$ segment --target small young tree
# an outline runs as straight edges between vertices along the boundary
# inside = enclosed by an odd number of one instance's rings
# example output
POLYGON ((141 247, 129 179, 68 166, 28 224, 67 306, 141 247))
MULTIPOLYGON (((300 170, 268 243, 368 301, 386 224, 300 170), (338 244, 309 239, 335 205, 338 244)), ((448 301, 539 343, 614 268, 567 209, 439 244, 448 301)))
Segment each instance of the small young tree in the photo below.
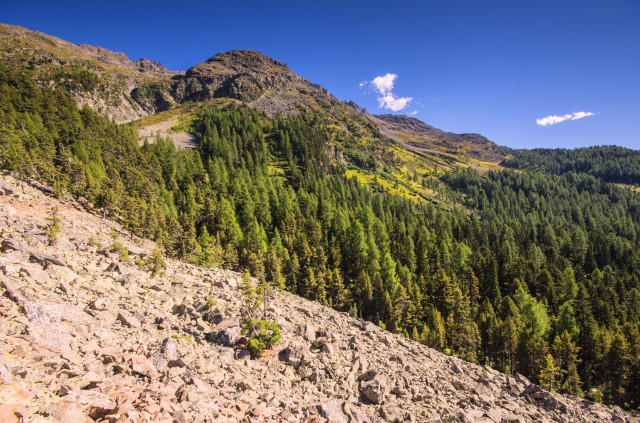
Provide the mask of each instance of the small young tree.
POLYGON ((57 242, 59 235, 61 231, 59 223, 60 223, 60 219, 58 216, 59 210, 57 206, 53 206, 48 212, 49 216, 44 219, 48 221, 48 224, 45 231, 49 239, 49 244, 53 245, 57 242))
POLYGON ((118 253, 119 259, 126 262, 130 260, 129 256, 129 252, 119 240, 119 235, 117 231, 113 230, 110 232, 110 236, 113 242, 109 247, 109 251, 113 253, 118 253))
POLYGON ((145 265, 150 272, 152 277, 159 273, 163 272, 163 271, 166 266, 166 262, 164 256, 159 248, 155 248, 152 253, 147 259, 145 265))
POLYGON ((550 391, 554 392, 557 386, 558 377, 560 373, 560 368, 555 364, 553 356, 551 354, 547 354, 545 361, 545 364, 541 366, 540 375, 540 381, 541 385, 547 387, 550 391))
POLYGON ((243 318, 241 328, 242 334, 248 337, 248 343, 247 348, 256 357, 276 343, 281 337, 281 329, 275 322, 266 320, 266 313, 269 296, 271 295, 271 287, 267 284, 263 275, 256 286, 253 285, 249 272, 245 271, 242 276, 243 282, 240 288, 243 296, 242 313, 243 318))

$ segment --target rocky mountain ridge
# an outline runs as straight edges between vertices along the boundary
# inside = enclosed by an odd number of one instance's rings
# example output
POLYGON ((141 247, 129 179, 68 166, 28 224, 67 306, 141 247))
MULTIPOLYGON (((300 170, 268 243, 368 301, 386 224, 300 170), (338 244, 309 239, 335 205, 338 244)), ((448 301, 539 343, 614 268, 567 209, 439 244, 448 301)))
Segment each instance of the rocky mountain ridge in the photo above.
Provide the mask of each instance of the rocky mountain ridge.
POLYGON ((240 274, 216 268, 203 268, 168 259, 164 272, 152 277, 143 265, 153 254, 154 244, 131 236, 116 223, 100 218, 84 200, 52 199, 48 187, 4 176, 0 177, 0 315, 0 421, 61 422, 71 421, 158 422, 244 421, 249 422, 391 422, 414 421, 471 422, 567 422, 604 421, 639 422, 638 416, 588 401, 552 394, 519 375, 513 377, 436 352, 418 343, 387 332, 374 325, 286 293, 274 293, 268 304, 268 317, 282 326, 283 340, 256 360, 244 349, 239 324, 241 304, 240 274), (59 210, 61 234, 55 245, 50 247, 45 229, 53 207, 59 210), (117 241, 122 245, 118 254, 109 246, 117 241))
POLYGON ((369 117, 378 122, 383 129, 383 133, 400 142, 406 143, 409 149, 425 149, 456 154, 461 153, 480 160, 498 163, 505 159, 510 153, 510 149, 498 146, 482 135, 474 133, 459 134, 445 131, 431 126, 413 117, 402 115, 383 114, 369 117))
MULTIPOLYGON (((143 86, 152 86, 169 81, 181 72, 169 72, 163 65, 145 58, 132 61, 123 53, 85 44, 76 45, 59 38, 17 26, 0 23, 0 61, 8 66, 31 69, 39 74, 39 79, 49 84, 56 84, 79 80, 86 82, 88 78, 91 84, 81 84, 80 89, 71 89, 80 107, 87 105, 106 115, 111 116, 119 122, 124 122, 154 113, 158 107, 144 102, 136 102, 130 95, 137 88, 143 86)), ((169 98, 163 98, 157 106, 164 107, 173 104, 169 98)))
POLYGON ((175 97, 183 101, 204 101, 215 98, 228 98, 244 102, 271 115, 278 113, 288 114, 295 112, 298 104, 312 109, 320 107, 325 109, 340 108, 347 110, 349 109, 325 89, 301 77, 290 70, 286 65, 263 54, 252 50, 236 50, 217 54, 206 61, 190 68, 171 90, 175 97))
POLYGON ((237 50, 218 54, 184 72, 169 72, 162 64, 144 58, 132 61, 123 53, 84 44, 76 45, 58 38, 17 26, 0 24, 0 61, 13 66, 33 68, 39 74, 39 78, 49 84, 67 83, 69 79, 94 80, 91 84, 82 83, 80 88, 74 86, 72 90, 80 107, 87 105, 120 122, 128 122, 191 102, 203 103, 216 99, 243 102, 272 116, 277 113, 296 114, 303 108, 322 114, 329 123, 366 136, 374 135, 370 128, 376 128, 408 149, 425 148, 427 153, 453 151, 481 160, 500 162, 509 152, 477 134, 455 134, 442 131, 411 117, 396 115, 372 115, 352 101, 342 102, 321 86, 313 83, 291 71, 287 65, 258 52, 250 50, 237 50))
POLYGON ((41 80, 49 80, 62 67, 76 67, 92 73, 100 79, 99 83, 90 89, 73 90, 80 106, 87 104, 102 113, 113 117, 119 122, 125 122, 165 110, 188 101, 205 101, 215 98, 227 98, 247 103, 270 114, 281 113, 295 113, 299 104, 309 108, 341 109, 342 113, 348 113, 351 109, 334 97, 325 89, 295 74, 284 64, 255 51, 239 50, 217 54, 206 61, 192 67, 185 72, 170 72, 161 64, 145 58, 132 61, 123 53, 84 44, 77 45, 39 32, 16 26, 0 24, 0 61, 19 66, 28 66, 39 71, 41 80))

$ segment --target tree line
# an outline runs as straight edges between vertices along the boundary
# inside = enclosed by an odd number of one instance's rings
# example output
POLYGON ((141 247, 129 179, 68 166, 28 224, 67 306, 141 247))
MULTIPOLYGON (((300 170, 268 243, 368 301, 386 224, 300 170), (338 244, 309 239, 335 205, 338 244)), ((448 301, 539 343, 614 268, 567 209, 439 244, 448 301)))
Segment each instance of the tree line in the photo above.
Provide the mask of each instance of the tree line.
POLYGON ((276 286, 365 319, 444 352, 509 373, 518 373, 563 392, 633 408, 640 406, 640 248, 640 196, 587 173, 555 173, 545 169, 523 172, 501 171, 482 176, 472 170, 452 171, 437 180, 423 174, 424 182, 454 203, 446 208, 394 196, 377 185, 368 186, 344 176, 348 163, 371 170, 395 164, 392 154, 384 152, 385 140, 367 139, 368 147, 355 154, 361 139, 347 131, 338 138, 321 113, 301 110, 298 115, 269 117, 247 106, 205 107, 193 128, 199 144, 195 150, 177 150, 170 139, 157 136, 155 142, 141 145, 129 125, 118 125, 86 107, 79 111, 66 89, 41 87, 27 72, 17 73, 0 67, 0 167, 44 180, 60 195, 81 195, 136 234, 159 241, 166 254, 205 266, 219 266, 248 271, 276 286))
POLYGON ((592 147, 572 149, 537 149, 516 151, 513 157, 504 161, 502 165, 512 169, 540 170, 558 175, 569 173, 586 173, 607 182, 640 186, 640 151, 616 146, 602 146, 600 147, 592 147))

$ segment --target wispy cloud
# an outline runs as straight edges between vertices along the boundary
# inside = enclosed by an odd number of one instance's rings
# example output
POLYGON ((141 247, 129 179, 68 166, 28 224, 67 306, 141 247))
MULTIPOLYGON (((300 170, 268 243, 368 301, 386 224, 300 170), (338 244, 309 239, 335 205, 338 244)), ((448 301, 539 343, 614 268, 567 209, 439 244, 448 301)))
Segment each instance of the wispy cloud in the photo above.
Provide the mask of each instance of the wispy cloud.
POLYGON ((544 126, 548 126, 552 125, 568 120, 577 120, 586 117, 595 115, 594 113, 581 111, 583 112, 578 112, 571 114, 566 114, 562 116, 550 115, 540 119, 536 120, 537 125, 544 126))
POLYGON ((377 97, 379 108, 382 108, 394 111, 399 111, 405 109, 413 99, 412 97, 396 97, 392 92, 396 78, 399 76, 395 74, 388 73, 384 75, 376 77, 370 82, 365 80, 358 85, 361 87, 370 86, 377 93, 378 97, 377 97))

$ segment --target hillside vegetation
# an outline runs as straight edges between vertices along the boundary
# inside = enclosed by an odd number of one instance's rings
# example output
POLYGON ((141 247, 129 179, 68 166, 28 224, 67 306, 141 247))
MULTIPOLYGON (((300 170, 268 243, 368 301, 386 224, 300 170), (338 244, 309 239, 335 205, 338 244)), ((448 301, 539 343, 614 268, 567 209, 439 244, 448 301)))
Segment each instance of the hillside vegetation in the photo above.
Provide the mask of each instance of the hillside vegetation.
POLYGON ((299 295, 356 315, 394 332, 469 361, 487 364, 512 375, 518 372, 554 390, 636 410, 640 404, 640 195, 589 174, 539 171, 494 171, 483 176, 453 163, 446 169, 409 167, 395 151, 398 146, 361 115, 345 115, 345 123, 320 108, 300 107, 295 114, 267 113, 238 102, 222 107, 206 105, 188 125, 198 141, 195 150, 177 150, 171 140, 161 137, 140 147, 133 126, 117 124, 87 107, 80 110, 65 84, 49 87, 36 80, 32 72, 0 67, 0 168, 50 183, 58 196, 81 196, 133 233, 158 241, 166 255, 201 265, 250 270, 253 275, 299 295))
POLYGON ((603 181, 636 186, 640 186, 640 151, 614 146, 580 148, 571 150, 565 149, 541 149, 525 150, 517 152, 514 157, 504 161, 502 165, 509 168, 530 170, 535 169, 555 174, 578 173, 583 173, 591 175, 603 181))
POLYGON ((253 423, 310 422, 374 423, 419 421, 440 422, 470 421, 486 423, 520 421, 584 423, 607 421, 639 422, 632 412, 553 393, 519 375, 507 376, 489 367, 470 364, 384 330, 375 325, 285 292, 270 291, 263 314, 281 328, 276 345, 256 356, 243 330, 246 313, 246 276, 230 270, 198 266, 171 259, 157 261, 157 245, 127 233, 119 224, 86 210, 86 201, 52 198, 52 191, 44 184, 0 175, 0 270, 0 420, 4 423, 36 422, 61 423, 122 421, 170 423, 180 422, 253 423), (56 244, 49 245, 52 210, 56 210, 56 244))

